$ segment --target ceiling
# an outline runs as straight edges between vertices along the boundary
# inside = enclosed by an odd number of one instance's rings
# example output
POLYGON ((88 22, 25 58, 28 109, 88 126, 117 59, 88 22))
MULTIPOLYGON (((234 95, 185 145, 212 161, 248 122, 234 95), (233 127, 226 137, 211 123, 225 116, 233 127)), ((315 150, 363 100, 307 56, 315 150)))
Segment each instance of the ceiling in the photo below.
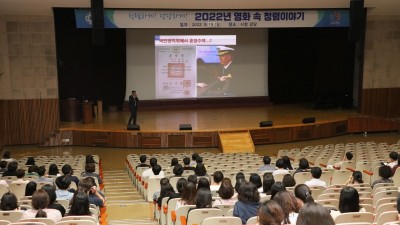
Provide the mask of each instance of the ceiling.
MULTIPOLYGON (((349 8, 350 0, 104 0, 104 8, 132 8, 155 9, 269 9, 308 8, 349 8)), ((90 0, 0 0, 0 15, 52 15, 52 7, 71 7, 75 8, 84 7, 90 7, 90 0)), ((365 0, 364 6, 368 9, 369 15, 400 15, 400 0, 365 0)))

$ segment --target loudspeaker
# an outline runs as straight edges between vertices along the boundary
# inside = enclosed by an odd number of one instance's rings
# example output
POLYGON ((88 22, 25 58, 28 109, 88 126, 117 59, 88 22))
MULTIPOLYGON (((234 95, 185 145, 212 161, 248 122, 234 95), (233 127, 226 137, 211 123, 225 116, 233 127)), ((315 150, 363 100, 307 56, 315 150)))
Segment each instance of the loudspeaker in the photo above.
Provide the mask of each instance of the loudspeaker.
POLYGON ((92 27, 92 44, 95 46, 100 46, 104 45, 105 41, 104 20, 104 5, 103 0, 91 0, 91 7, 92 27))
POLYGON ((360 37, 363 32, 364 26, 365 15, 364 6, 364 0, 351 0, 350 3, 350 10, 349 14, 350 24, 349 28, 348 39, 349 41, 356 42, 360 37))
POLYGON ((271 121, 261 121, 259 124, 260 127, 269 127, 273 126, 273 122, 271 121))
POLYGON ((127 126, 127 130, 140 130, 140 126, 135 124, 134 125, 128 124, 127 126))
POLYGON ((316 121, 315 117, 307 117, 309 118, 305 118, 302 120, 303 124, 314 123, 315 123, 315 119, 316 121))
POLYGON ((179 130, 192 130, 192 128, 191 124, 180 124, 179 126, 179 130))

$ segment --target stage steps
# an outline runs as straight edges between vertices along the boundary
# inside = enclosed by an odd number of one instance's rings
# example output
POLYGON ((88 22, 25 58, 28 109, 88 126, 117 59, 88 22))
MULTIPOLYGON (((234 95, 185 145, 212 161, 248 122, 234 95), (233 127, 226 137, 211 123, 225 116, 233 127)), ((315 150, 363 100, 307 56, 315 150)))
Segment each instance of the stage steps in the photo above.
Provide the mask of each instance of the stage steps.
POLYGON ((254 153, 255 151, 255 147, 253 142, 249 131, 247 130, 236 130, 234 131, 220 131, 218 132, 219 136, 219 141, 220 139, 219 146, 220 150, 224 153, 254 153))

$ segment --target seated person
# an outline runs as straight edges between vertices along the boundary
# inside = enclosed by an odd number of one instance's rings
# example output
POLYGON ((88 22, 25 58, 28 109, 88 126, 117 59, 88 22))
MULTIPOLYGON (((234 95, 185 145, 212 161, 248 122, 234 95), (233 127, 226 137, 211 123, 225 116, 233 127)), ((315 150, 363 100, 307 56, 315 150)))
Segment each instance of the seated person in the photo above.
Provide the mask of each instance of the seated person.
POLYGON ((15 195, 16 194, 14 194, 10 192, 6 192, 2 197, 1 199, 0 206, 0 210, 3 211, 9 211, 20 210, 19 206, 18 205, 18 201, 15 195))
POLYGON ((96 216, 92 214, 90 210, 89 198, 86 192, 85 193, 82 189, 78 189, 75 193, 71 201, 71 205, 69 210, 66 216, 91 216, 97 220, 98 218, 94 217, 96 216))
POLYGON ((13 161, 9 162, 7 166, 7 170, 3 172, 2 176, 4 177, 5 176, 15 176, 17 175, 16 171, 18 167, 18 162, 16 161, 13 161))
POLYGON ((283 224, 284 214, 282 209, 278 203, 272 200, 268 200, 266 201, 261 203, 258 212, 257 217, 258 215, 258 225, 278 225, 283 224))
POLYGON ((184 190, 188 182, 185 178, 182 178, 178 179, 178 180, 176 184, 176 188, 178 192, 176 193, 171 194, 169 200, 168 198, 167 204, 169 201, 170 200, 176 198, 181 198, 183 190, 184 190))
POLYGON ((25 174, 28 176, 28 175, 33 176, 40 176, 37 174, 38 166, 36 165, 31 165, 33 166, 29 166, 28 171, 29 172, 25 174))
POLYGON ((25 188, 25 195, 23 196, 32 196, 35 191, 36 191, 37 187, 37 183, 35 181, 31 181, 28 183, 27 184, 25 188))
POLYGON ((236 203, 237 199, 233 199, 232 197, 234 196, 234 189, 232 185, 231 180, 228 178, 223 178, 221 182, 220 189, 219 187, 218 193, 220 198, 215 200, 214 204, 213 202, 213 207, 217 205, 233 205, 236 203))
POLYGON ((58 188, 58 190, 56 190, 56 193, 57 199, 69 200, 70 201, 73 197, 73 193, 68 191, 71 183, 71 181, 68 177, 64 176, 61 176, 56 178, 55 183, 58 188))
POLYGON ((49 196, 49 204, 47 208, 59 210, 61 214, 64 217, 66 210, 61 204, 55 203, 57 197, 56 194, 56 190, 54 186, 50 184, 46 184, 40 188, 45 191, 46 191, 49 196))
POLYGON ((300 211, 297 218, 296 225, 335 225, 335 223, 333 219, 330 215, 328 210, 324 207, 321 205, 317 203, 312 202, 304 205, 304 206, 300 211))
POLYGON ((309 187, 315 187, 320 186, 326 188, 326 182, 319 179, 321 178, 322 172, 321 168, 317 167, 313 167, 311 170, 312 179, 303 183, 305 184, 309 187))
POLYGON ((51 178, 49 178, 45 177, 46 170, 45 166, 40 166, 37 171, 37 172, 39 176, 38 180, 35 182, 44 182, 53 183, 53 179, 51 178))
POLYGON ((296 170, 294 174, 298 173, 299 172, 309 172, 309 168, 310 169, 308 160, 306 158, 303 158, 299 159, 299 166, 296 170))
POLYGON ((0 173, 3 174, 3 171, 4 173, 7 169, 8 162, 3 160, 1 161, 0 162, 0 173))
POLYGON ((150 168, 151 166, 145 163, 146 159, 147 159, 146 155, 141 155, 139 159, 140 161, 140 165, 139 163, 136 167, 136 169, 139 167, 145 167, 150 168))
POLYGON ((160 165, 157 164, 153 166, 152 169, 153 175, 150 175, 148 178, 148 179, 153 178, 162 178, 164 177, 164 173, 160 173, 162 172, 162 169, 160 165))
MULTIPOLYGON (((152 168, 153 167, 156 165, 157 165, 157 159, 153 157, 150 160, 150 164, 151 168, 145 170, 142 174, 142 178, 145 179, 149 177, 150 175, 154 175, 152 168)), ((163 177, 165 177, 165 176, 163 171, 161 171, 159 175, 163 177)))
POLYGON ((379 168, 379 176, 382 178, 374 181, 371 186, 373 188, 376 184, 381 183, 393 183, 393 179, 392 181, 390 178, 392 175, 392 171, 390 167, 391 166, 384 165, 379 168))
POLYGON ((257 215, 258 210, 260 202, 260 195, 257 188, 253 183, 249 182, 245 182, 240 185, 240 186, 238 194, 238 201, 235 203, 233 212, 233 216, 238 217, 242 220, 242 224, 246 224, 246 223, 248 219, 257 215))
POLYGON ((289 171, 283 167, 285 167, 285 165, 283 159, 278 159, 275 164, 275 165, 278 169, 273 171, 272 173, 274 176, 278 174, 289 174, 289 171))
POLYGON ((16 160, 12 158, 11 159, 11 155, 10 151, 5 151, 1 160, 2 161, 6 161, 8 163, 16 160))
POLYGON ((25 165, 31 166, 29 165, 35 165, 35 161, 34 157, 28 157, 27 161, 25 165))
POLYGON ((174 176, 172 176, 169 178, 174 177, 182 177, 182 175, 184 171, 184 169, 181 164, 176 164, 173 169, 174 176))
POLYGON ((95 185, 94 181, 92 177, 86 177, 81 180, 79 184, 79 187, 83 189, 83 191, 87 193, 88 195, 90 205, 91 204, 93 204, 100 207, 105 207, 107 203, 105 198, 101 192, 99 191, 95 185))
POLYGON ((262 183, 260 175, 256 174, 257 173, 252 173, 250 176, 249 181, 256 185, 257 188, 260 193, 264 192, 263 191, 262 183))
POLYGON ((99 175, 100 174, 95 173, 95 169, 96 167, 95 163, 86 163, 85 168, 85 172, 83 172, 81 176, 84 177, 88 177, 88 176, 92 177, 96 177, 98 181, 99 184, 102 184, 102 180, 99 175))
POLYGON ((393 151, 391 153, 390 151, 388 162, 386 165, 390 166, 391 170, 392 169, 396 166, 398 165, 398 153, 393 151))
POLYGON ((348 182, 347 180, 346 185, 350 185, 359 184, 365 183, 364 182, 362 178, 362 173, 359 171, 354 171, 351 176, 350 175, 348 182))
POLYGON ((298 202, 295 196, 291 192, 284 190, 283 191, 279 191, 274 197, 272 200, 276 201, 281 207, 284 215, 283 224, 296 224, 296 222, 298 214, 300 208, 298 204, 298 202))
POLYGON ((28 184, 29 182, 29 180, 24 180, 25 172, 25 170, 21 169, 17 169, 16 172, 17 180, 15 180, 11 182, 12 184, 15 183, 19 184, 23 183, 28 184))
MULTIPOLYGON (((353 157, 353 154, 352 153, 348 151, 348 153, 347 151, 342 160, 343 161, 340 161, 334 164, 333 166, 337 168, 341 168, 341 164, 342 165, 344 161, 351 161, 353 157)), ((327 168, 332 168, 332 165, 328 165, 327 168)))
POLYGON ((185 157, 184 159, 183 157, 183 162, 184 164, 183 169, 186 170, 193 170, 196 168, 192 166, 190 166, 190 164, 191 162, 189 157, 185 157))
POLYGON ((70 180, 70 181, 75 183, 78 188, 79 183, 79 179, 78 177, 73 175, 73 171, 74 172, 71 166, 72 165, 66 164, 62 167, 62 169, 61 170, 64 176, 70 180))
POLYGON ((294 187, 296 186, 296 182, 293 176, 289 174, 285 174, 282 180, 282 182, 286 189, 286 187, 294 187))
POLYGON ((276 167, 275 166, 271 166, 270 164, 271 162, 271 158, 269 156, 265 156, 264 155, 263 160, 264 165, 259 168, 259 173, 261 172, 272 171, 276 170, 276 167))
POLYGON ((300 208, 305 204, 307 203, 314 202, 314 200, 312 196, 312 193, 310 189, 307 185, 303 184, 300 184, 296 186, 294 190, 294 194, 296 198, 300 208))
POLYGON ((331 215, 333 219, 334 219, 339 215, 343 213, 356 212, 366 212, 366 210, 360 206, 359 196, 358 192, 354 187, 346 186, 341 190, 339 200, 339 211, 333 210, 331 210, 331 215))
POLYGON ((50 204, 49 196, 46 191, 39 189, 32 195, 32 209, 27 209, 23 214, 22 219, 43 218, 48 218, 52 220, 56 223, 60 221, 63 218, 59 210, 53 209, 48 208, 49 202, 50 204))
POLYGON ((210 190, 212 191, 216 191, 219 190, 221 182, 224 177, 223 173, 220 171, 215 171, 212 177, 212 181, 213 180, 210 186, 210 190))

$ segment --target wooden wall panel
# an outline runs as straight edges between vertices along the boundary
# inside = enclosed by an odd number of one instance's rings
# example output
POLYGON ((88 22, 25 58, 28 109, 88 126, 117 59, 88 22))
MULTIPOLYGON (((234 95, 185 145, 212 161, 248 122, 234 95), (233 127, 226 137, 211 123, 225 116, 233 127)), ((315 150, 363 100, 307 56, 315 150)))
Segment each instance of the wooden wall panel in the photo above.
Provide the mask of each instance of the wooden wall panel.
POLYGON ((58 99, 26 99, 22 100, 0 100, 1 116, 2 131, 3 135, 0 138, 2 138, 1 143, 5 145, 15 145, 36 144, 40 143, 53 132, 57 131, 59 127, 59 103, 58 99))
POLYGON ((361 113, 366 115, 375 116, 386 118, 393 118, 400 117, 400 88, 376 88, 374 89, 363 89, 362 92, 361 109, 361 113))
POLYGON ((397 119, 386 119, 378 117, 370 116, 354 116, 348 118, 348 132, 352 133, 365 132, 370 132, 391 131, 395 131, 393 130, 399 131, 400 127, 400 121, 397 119))
POLYGON ((273 143, 275 142, 275 133, 273 129, 271 128, 266 128, 262 129, 262 128, 260 129, 256 129, 250 130, 250 133, 254 144, 257 145, 273 143))
POLYGON ((287 127, 283 128, 276 128, 274 129, 275 137, 275 143, 279 143, 290 142, 292 141, 292 128, 290 127, 287 127))
POLYGON ((182 134, 180 135, 168 135, 168 148, 173 148, 177 147, 182 148, 186 147, 186 136, 188 135, 182 134))

